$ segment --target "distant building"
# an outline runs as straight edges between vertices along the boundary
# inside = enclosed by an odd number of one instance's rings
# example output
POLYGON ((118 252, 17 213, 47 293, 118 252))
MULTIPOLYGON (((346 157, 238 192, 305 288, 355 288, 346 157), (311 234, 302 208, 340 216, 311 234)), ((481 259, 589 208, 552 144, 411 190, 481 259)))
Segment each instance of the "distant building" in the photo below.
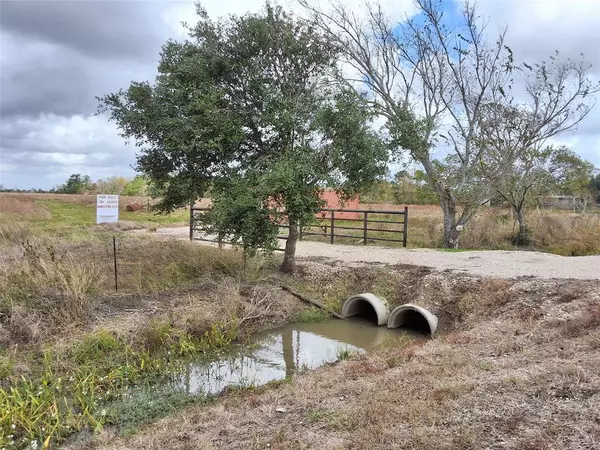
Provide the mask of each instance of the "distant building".
MULTIPOLYGON (((343 202, 339 197, 335 190, 327 189, 321 193, 320 197, 327 202, 325 208, 336 209, 359 209, 360 203, 359 197, 357 194, 355 198, 343 202)), ((360 218, 360 213, 352 212, 336 212, 335 217, 339 219, 351 220, 360 218)), ((317 214, 317 217, 322 218, 330 218, 330 212, 322 212, 317 214)))

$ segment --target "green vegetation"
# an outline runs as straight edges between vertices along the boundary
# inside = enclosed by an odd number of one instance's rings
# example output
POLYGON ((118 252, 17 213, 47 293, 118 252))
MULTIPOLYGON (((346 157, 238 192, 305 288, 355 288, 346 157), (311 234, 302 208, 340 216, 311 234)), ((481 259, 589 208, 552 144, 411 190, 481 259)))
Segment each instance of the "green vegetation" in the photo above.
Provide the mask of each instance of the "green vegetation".
POLYGON ((354 351, 347 348, 338 348, 336 356, 338 361, 342 361, 347 360, 353 357, 355 353, 354 351))
POLYGON ((95 226, 96 221, 95 196, 57 196, 54 200, 50 194, 40 198, 36 195, 20 194, 3 194, 0 215, 0 223, 29 230, 32 233, 41 231, 50 233, 55 236, 72 237, 76 239, 78 235, 90 238, 96 228, 102 228, 106 230, 124 230, 154 226, 164 226, 189 223, 189 210, 177 210, 170 214, 158 214, 146 208, 138 211, 126 211, 125 206, 127 199, 122 197, 118 224, 99 225, 95 226))
POLYGON ((155 83, 134 82, 125 90, 100 98, 100 112, 108 112, 125 137, 143 144, 137 168, 164 191, 157 208, 170 211, 204 195, 211 188, 213 205, 203 219, 209 233, 227 237, 251 256, 260 248, 271 250, 276 246, 278 226, 285 211, 290 228, 281 269, 285 274, 294 271, 298 223, 312 216, 323 206, 320 194, 325 187, 335 188, 350 198, 384 174, 388 157, 387 146, 371 125, 376 114, 370 109, 367 97, 349 89, 345 83, 335 82, 335 64, 341 50, 314 27, 267 3, 263 12, 215 21, 199 8, 199 22, 189 29, 189 39, 184 42, 169 41, 164 47, 155 83))
POLYGON ((312 423, 317 422, 323 424, 326 430, 340 430, 349 428, 350 423, 347 416, 341 412, 337 411, 329 410, 319 409, 311 412, 308 416, 308 421, 312 423))
POLYGON ((236 323, 216 323, 198 339, 164 322, 160 323, 150 322, 141 332, 138 341, 128 342, 103 329, 87 335, 63 351, 45 350, 41 361, 32 367, 41 369, 41 373, 34 373, 26 379, 12 381, 9 387, 0 389, 0 446, 26 447, 32 441, 45 444, 56 443, 74 432, 84 429, 98 430, 106 423, 118 424, 125 429, 150 421, 171 410, 202 398, 202 396, 192 397, 176 392, 157 398, 154 390, 154 407, 143 392, 128 393, 132 386, 143 385, 165 377, 172 378, 184 368, 186 357, 216 352, 230 344, 238 336, 236 323))
POLYGON ((189 359, 218 352, 260 325, 260 320, 265 311, 255 305, 259 292, 253 286, 274 272, 271 260, 261 258, 246 262, 240 252, 219 250, 178 241, 159 242, 149 237, 128 235, 116 230, 109 234, 102 227, 90 226, 93 207, 85 203, 86 197, 69 196, 70 201, 39 199, 24 195, 3 194, 3 205, 11 206, 0 215, 0 351, 0 448, 25 448, 31 445, 54 446, 72 434, 82 430, 98 431, 106 424, 115 425, 123 432, 128 432, 167 411, 202 400, 202 396, 186 397, 176 392, 164 392, 164 408, 144 403, 148 398, 142 394, 144 386, 154 386, 159 380, 176 378, 189 359), (119 292, 115 294, 112 268, 112 235, 117 235, 119 292), (114 320, 126 320, 115 327, 114 320))
POLYGON ((169 416, 186 406, 193 403, 209 403, 210 399, 202 394, 192 395, 181 390, 153 386, 136 388, 127 393, 123 394, 119 400, 108 404, 103 408, 96 411, 96 415, 104 424, 116 426, 122 435, 128 435, 133 433, 141 427, 161 418, 169 416))
POLYGON ((314 307, 310 307, 310 308, 302 310, 296 319, 296 322, 305 323, 315 323, 322 322, 326 321, 330 319, 330 315, 325 311, 319 308, 314 307))

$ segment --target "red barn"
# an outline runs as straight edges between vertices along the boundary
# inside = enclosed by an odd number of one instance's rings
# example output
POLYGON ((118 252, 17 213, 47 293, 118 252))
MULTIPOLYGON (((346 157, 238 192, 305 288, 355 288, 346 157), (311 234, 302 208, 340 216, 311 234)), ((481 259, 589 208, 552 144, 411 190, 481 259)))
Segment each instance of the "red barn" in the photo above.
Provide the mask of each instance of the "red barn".
MULTIPOLYGON (((347 209, 354 210, 359 209, 360 204, 358 195, 353 199, 351 199, 342 203, 336 192, 333 190, 326 190, 321 193, 321 198, 327 202, 325 208, 338 209, 347 209)), ((339 212, 335 211, 335 218, 340 219, 357 219, 361 218, 360 213, 354 212, 339 212)), ((330 218, 331 214, 325 211, 317 214, 318 218, 330 218)))

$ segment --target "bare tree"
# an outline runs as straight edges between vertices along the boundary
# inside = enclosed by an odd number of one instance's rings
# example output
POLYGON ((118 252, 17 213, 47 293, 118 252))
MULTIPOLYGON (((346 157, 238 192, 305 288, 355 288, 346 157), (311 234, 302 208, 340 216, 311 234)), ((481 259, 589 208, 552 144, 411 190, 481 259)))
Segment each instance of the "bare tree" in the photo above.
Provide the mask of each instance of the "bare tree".
POLYGON ((373 108, 386 119, 386 127, 399 152, 407 153, 423 166, 429 182, 439 196, 444 219, 444 247, 458 247, 460 232, 486 198, 486 192, 481 187, 478 168, 482 150, 478 145, 480 110, 509 86, 512 67, 512 52, 504 45, 505 31, 501 32, 492 44, 484 38, 485 23, 477 14, 475 7, 468 3, 463 4, 460 23, 455 27, 450 28, 444 15, 442 2, 437 0, 415 0, 420 12, 419 19, 407 18, 399 24, 391 20, 378 5, 366 4, 367 17, 363 19, 340 3, 332 4, 328 11, 312 6, 308 0, 299 1, 311 14, 311 19, 341 47, 347 64, 358 74, 354 78, 342 72, 342 78, 357 89, 365 89, 373 108), (450 153, 443 164, 435 159, 433 151, 436 144, 444 144, 450 153))
MULTIPOLYGON (((552 183, 551 166, 555 160, 561 161, 564 150, 545 147, 549 139, 563 133, 574 131, 595 105, 594 97, 600 90, 600 84, 593 84, 587 76, 590 66, 584 63, 561 58, 558 52, 549 62, 533 65, 523 64, 519 71, 524 75, 524 94, 516 99, 504 95, 501 102, 487 103, 481 110, 479 121, 480 140, 478 145, 482 150, 481 170, 483 177, 500 197, 512 208, 519 225, 518 243, 526 242, 527 230, 524 211, 528 201, 535 195, 539 195, 544 187, 552 183)), ((582 160, 577 166, 587 167, 582 160)))

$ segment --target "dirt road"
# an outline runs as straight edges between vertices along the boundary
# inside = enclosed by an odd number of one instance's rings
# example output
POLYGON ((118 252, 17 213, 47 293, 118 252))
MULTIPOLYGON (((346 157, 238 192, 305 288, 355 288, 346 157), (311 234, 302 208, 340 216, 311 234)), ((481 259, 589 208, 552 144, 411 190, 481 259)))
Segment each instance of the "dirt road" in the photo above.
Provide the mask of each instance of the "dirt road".
MULTIPOLYGON (((483 276, 502 278, 511 278, 532 276, 542 278, 581 279, 586 280, 600 280, 600 255, 579 257, 566 257, 538 252, 516 251, 478 251, 450 252, 428 249, 406 249, 366 246, 331 245, 326 243, 310 241, 300 241, 297 246, 297 254, 298 258, 325 258, 343 262, 347 265, 371 263, 376 264, 402 264, 426 266, 441 270, 449 270, 483 276)), ((189 231, 187 227, 157 229, 156 235, 187 239, 189 231)))

